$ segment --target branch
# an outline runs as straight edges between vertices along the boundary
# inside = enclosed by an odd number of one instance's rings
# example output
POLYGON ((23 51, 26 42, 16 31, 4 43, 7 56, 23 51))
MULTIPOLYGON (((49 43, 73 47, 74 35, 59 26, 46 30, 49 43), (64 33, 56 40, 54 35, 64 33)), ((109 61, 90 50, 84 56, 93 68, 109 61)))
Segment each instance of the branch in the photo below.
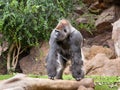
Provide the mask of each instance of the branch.
POLYGON ((18 41, 17 52, 16 59, 15 63, 14 68, 16 68, 18 61, 18 60, 20 53, 21 45, 20 41, 18 41))
POLYGON ((17 44, 16 42, 17 52, 16 54, 16 48, 13 53, 13 58, 12 63, 13 69, 15 69, 17 65, 18 61, 18 60, 20 53, 21 45, 19 40, 17 44))
POLYGON ((15 48, 13 52, 12 63, 12 68, 14 66, 15 58, 16 49, 15 48))

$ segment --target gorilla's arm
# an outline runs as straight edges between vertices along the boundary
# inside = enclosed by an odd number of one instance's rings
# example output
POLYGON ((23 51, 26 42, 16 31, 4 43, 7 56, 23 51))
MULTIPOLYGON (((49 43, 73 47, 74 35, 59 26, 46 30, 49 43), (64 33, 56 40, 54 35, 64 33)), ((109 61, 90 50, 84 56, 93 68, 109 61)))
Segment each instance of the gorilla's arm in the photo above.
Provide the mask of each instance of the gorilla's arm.
POLYGON ((47 63, 46 68, 47 66, 47 72, 50 79, 54 79, 54 77, 55 77, 57 73, 56 68, 57 70, 57 60, 56 62, 57 56, 57 51, 56 53, 57 49, 57 45, 54 38, 52 34, 55 32, 52 32, 51 35, 49 45, 50 43, 50 47, 46 60, 46 65, 47 63))
POLYGON ((82 35, 79 33, 81 32, 75 31, 71 34, 70 40, 71 44, 70 42, 71 46, 72 59, 71 63, 72 61, 72 67, 71 68, 73 77, 77 80, 79 80, 84 77, 84 72, 82 70, 83 63, 81 51, 81 45, 83 41, 82 35))

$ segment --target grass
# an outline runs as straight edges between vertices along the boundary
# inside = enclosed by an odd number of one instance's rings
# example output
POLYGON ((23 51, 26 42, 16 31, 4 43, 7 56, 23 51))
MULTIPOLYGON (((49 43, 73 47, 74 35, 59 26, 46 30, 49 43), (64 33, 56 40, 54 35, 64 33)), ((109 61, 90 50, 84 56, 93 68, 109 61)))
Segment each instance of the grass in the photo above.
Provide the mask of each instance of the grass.
MULTIPOLYGON (((120 87, 120 77, 112 76, 87 76, 84 78, 93 78, 95 83, 95 90, 118 90, 118 87, 120 87)), ((4 80, 12 77, 16 74, 12 75, 0 75, 0 80, 4 80)), ((40 75, 28 75, 29 77, 36 78, 48 78, 47 75, 42 76, 40 75)), ((63 78, 65 80, 74 80, 71 75, 64 75, 63 78)))
POLYGON ((118 90, 118 87, 120 87, 120 77, 112 76, 87 76, 85 77, 93 78, 95 83, 95 90, 118 90))
POLYGON ((0 80, 3 80, 8 79, 14 76, 15 75, 11 75, 5 74, 7 75, 0 75, 0 80))

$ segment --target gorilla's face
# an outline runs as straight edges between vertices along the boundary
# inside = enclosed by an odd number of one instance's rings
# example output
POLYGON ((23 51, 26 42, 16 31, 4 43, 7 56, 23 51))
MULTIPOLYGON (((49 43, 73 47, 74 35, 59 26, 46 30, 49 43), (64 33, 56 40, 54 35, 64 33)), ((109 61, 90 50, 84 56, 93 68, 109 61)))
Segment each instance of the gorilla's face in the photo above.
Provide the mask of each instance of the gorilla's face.
POLYGON ((56 40, 61 41, 67 38, 70 32, 69 24, 68 21, 64 20, 61 20, 58 24, 56 28, 54 29, 55 33, 54 36, 56 40))
POLYGON ((66 38, 68 35, 68 33, 66 29, 64 28, 63 30, 59 30, 55 29, 55 36, 56 40, 61 41, 65 39, 66 39, 66 38))

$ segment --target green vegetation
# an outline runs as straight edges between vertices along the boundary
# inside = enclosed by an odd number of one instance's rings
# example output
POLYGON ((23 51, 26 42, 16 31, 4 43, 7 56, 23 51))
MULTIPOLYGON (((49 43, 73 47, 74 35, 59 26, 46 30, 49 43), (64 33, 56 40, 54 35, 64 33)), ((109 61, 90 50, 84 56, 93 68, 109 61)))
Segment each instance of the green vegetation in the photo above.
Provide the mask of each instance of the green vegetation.
POLYGON ((14 76, 15 75, 11 75, 5 74, 7 75, 0 75, 0 80, 3 80, 8 79, 14 76))
POLYGON ((86 77, 93 78, 95 82, 95 86, 96 84, 95 89, 96 90, 118 90, 118 86, 120 86, 120 77, 112 76, 88 76, 86 77))
POLYGON ((0 32, 4 37, 0 40, 2 45, 3 41, 7 41, 8 43, 8 50, 3 54, 2 52, 2 55, 4 55, 5 59, 7 62, 7 69, 8 73, 14 72, 18 61, 21 54, 26 51, 29 52, 27 50, 33 46, 38 46, 40 42, 45 41, 43 40, 48 40, 49 37, 52 29, 54 28, 60 18, 66 18, 72 14, 73 8, 73 6, 76 2, 77 4, 81 3, 81 0, 41 0, 0 0, 0 32))
MULTIPOLYGON (((95 90, 118 90, 118 86, 120 86, 120 77, 110 76, 87 76, 84 78, 93 78, 95 83, 95 90)), ((4 80, 9 78, 15 75, 0 75, 0 80, 4 80)), ((29 77, 36 78, 47 78, 47 75, 42 76, 38 75, 28 75, 29 77)), ((65 75, 63 76, 64 80, 74 80, 71 75, 65 75)))
POLYGON ((83 24, 85 23, 81 23, 78 25, 78 29, 80 30, 84 29, 82 30, 85 30, 91 34, 94 34, 92 33, 96 30, 95 23, 95 19, 93 19, 97 16, 96 15, 88 13, 86 13, 84 14, 80 17, 87 18, 87 23, 83 24))

